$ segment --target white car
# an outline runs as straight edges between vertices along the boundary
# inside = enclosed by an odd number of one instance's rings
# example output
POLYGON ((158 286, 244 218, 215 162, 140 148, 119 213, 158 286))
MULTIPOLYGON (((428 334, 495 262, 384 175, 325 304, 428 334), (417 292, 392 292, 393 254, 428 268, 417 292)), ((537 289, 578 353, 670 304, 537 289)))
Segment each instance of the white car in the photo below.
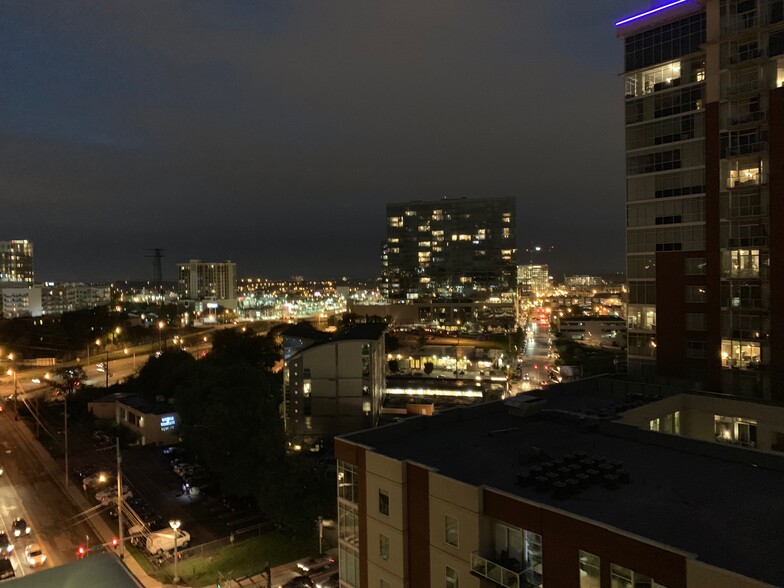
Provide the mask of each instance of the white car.
POLYGON ((37 543, 32 543, 25 548, 25 560, 30 567, 36 567, 44 564, 47 558, 42 549, 37 543))
MULTIPOLYGON (((117 503, 117 490, 117 487, 107 488, 95 494, 95 499, 102 504, 100 505, 106 506, 117 503)), ((129 487, 123 486, 122 495, 123 500, 127 500, 133 497, 133 494, 129 487)))

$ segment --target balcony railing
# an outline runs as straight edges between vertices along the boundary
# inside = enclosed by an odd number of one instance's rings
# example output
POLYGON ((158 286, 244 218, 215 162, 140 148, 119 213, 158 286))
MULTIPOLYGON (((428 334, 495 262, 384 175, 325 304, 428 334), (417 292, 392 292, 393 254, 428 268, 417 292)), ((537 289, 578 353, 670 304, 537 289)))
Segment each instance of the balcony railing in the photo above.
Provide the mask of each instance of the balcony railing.
MULTIPOLYGON (((521 571, 516 571, 496 562, 486 558, 474 552, 471 556, 471 569, 473 574, 489 580, 498 585, 509 588, 536 588, 542 586, 542 576, 531 568, 521 571)), ((517 560, 510 560, 509 566, 517 563, 517 560)))

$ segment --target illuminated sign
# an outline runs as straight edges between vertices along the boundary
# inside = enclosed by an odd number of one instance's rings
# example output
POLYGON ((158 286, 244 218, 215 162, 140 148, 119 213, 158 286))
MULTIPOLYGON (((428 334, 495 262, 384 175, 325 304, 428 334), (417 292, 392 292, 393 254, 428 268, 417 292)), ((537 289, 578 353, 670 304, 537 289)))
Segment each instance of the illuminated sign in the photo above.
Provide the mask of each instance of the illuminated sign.
POLYGON ((218 308, 219 305, 216 303, 207 303, 207 307, 211 309, 215 309, 218 308))
POLYGON ((616 22, 614 26, 620 26, 656 13, 688 1, 689 0, 678 0, 664 5, 616 22))
POLYGON ((176 424, 174 416, 162 416, 161 419, 161 431, 164 432, 170 431, 174 429, 176 424))

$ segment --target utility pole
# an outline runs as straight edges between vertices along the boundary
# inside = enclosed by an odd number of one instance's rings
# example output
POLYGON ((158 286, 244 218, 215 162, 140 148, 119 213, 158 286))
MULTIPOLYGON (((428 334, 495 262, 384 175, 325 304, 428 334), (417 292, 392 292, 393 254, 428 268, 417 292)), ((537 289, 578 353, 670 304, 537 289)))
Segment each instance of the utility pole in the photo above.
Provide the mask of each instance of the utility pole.
POLYGON ((122 456, 120 453, 120 409, 116 406, 117 420, 117 435, 116 439, 117 449, 117 523, 119 527, 119 531, 117 535, 119 541, 117 545, 119 550, 120 558, 122 560, 125 554, 125 544, 123 541, 122 499, 122 456))
POLYGON ((64 435, 65 473, 65 487, 67 488, 69 479, 68 458, 68 407, 67 402, 70 392, 70 388, 73 384, 69 381, 67 384, 68 389, 63 391, 64 401, 64 435))

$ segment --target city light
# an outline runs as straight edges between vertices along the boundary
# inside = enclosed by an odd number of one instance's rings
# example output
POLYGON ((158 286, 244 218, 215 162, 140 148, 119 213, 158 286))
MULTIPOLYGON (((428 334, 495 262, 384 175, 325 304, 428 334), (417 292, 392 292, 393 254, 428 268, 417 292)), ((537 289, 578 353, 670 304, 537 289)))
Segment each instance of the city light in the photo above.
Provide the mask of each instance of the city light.
POLYGON ((627 18, 616 22, 614 26, 620 26, 628 23, 648 16, 670 8, 677 5, 685 3, 690 0, 677 0, 670 3, 647 11, 627 18))

